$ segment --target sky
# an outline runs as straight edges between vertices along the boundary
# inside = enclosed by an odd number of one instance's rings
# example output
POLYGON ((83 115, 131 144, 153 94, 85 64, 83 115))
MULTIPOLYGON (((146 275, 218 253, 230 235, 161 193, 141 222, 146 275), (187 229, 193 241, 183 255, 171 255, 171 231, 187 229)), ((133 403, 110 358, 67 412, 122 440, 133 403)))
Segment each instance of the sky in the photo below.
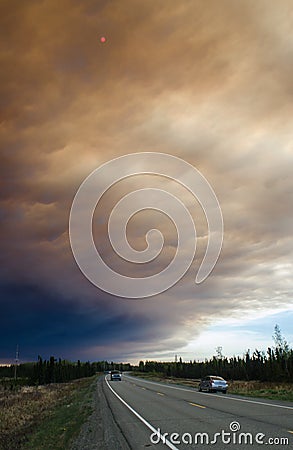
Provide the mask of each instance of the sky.
MULTIPOLYGON (((241 355, 248 349, 264 350, 273 344, 274 325, 278 323, 286 340, 293 345, 293 289, 293 176, 293 101, 293 9, 291 1, 174 0, 85 0, 81 2, 72 0, 5 0, 1 2, 0 53, 1 143, 0 238, 1 242, 0 303, 0 363, 13 361, 17 343, 22 361, 35 360, 39 354, 45 357, 54 356, 68 359, 128 361, 135 363, 142 359, 174 360, 176 354, 186 361, 213 357, 220 345, 225 356, 241 355), (108 263, 120 273, 144 277, 159 271, 172 260, 176 247, 176 231, 166 216, 158 212, 142 211, 131 220, 127 229, 128 242, 139 252, 145 248, 145 235, 149 229, 158 228, 165 237, 165 246, 157 261, 136 267, 113 254, 107 233, 109 214, 119 199, 133 190, 152 186, 178 194, 197 224, 198 247, 193 263, 181 280, 168 290, 149 298, 131 299, 114 296, 94 286, 80 270, 73 256, 69 238, 69 215, 76 192, 86 177, 101 165, 124 155, 144 152, 165 153, 183 159, 201 172, 216 193, 223 214, 224 240, 220 257, 210 276, 201 284, 195 284, 194 279, 207 244, 207 225, 201 207, 176 183, 150 175, 138 175, 111 187, 96 208, 93 227, 96 246, 108 263)), ((120 227, 119 216, 114 225, 120 227)))

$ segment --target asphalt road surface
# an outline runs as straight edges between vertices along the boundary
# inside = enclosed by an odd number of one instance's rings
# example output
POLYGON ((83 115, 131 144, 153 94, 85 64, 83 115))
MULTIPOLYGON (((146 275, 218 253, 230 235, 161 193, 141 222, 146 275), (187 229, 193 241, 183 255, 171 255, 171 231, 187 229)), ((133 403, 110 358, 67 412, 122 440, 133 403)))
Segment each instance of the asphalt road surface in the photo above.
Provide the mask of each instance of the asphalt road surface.
POLYGON ((293 448, 293 403, 243 397, 227 394, 221 394, 201 393, 194 389, 175 385, 169 385, 149 381, 123 374, 122 381, 110 381, 106 375, 104 382, 104 390, 115 421, 129 446, 132 450, 137 450, 143 448, 170 449, 202 449, 206 448, 223 449, 249 449, 259 447, 286 449, 293 448))

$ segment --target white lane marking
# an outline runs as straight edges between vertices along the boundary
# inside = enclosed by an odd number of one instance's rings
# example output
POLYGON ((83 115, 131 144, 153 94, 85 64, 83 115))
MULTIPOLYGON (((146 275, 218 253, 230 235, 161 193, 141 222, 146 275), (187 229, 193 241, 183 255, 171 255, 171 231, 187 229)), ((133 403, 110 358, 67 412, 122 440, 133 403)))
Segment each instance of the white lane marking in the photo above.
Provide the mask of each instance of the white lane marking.
POLYGON ((156 436, 160 436, 160 440, 170 448, 170 449, 175 450, 180 450, 172 444, 166 437, 159 432, 159 429, 155 429, 152 425, 137 412, 124 400, 118 395, 110 385, 106 377, 105 378, 106 383, 109 388, 114 394, 131 412, 142 422, 152 431, 158 435, 156 436))
MULTIPOLYGON (((220 399, 227 400, 231 400, 250 403, 255 404, 263 405, 273 407, 286 409, 293 410, 293 407, 280 405, 277 405, 263 402, 244 399, 235 398, 227 396, 224 396, 220 399)), ((200 393, 194 390, 190 389, 181 388, 181 387, 170 386, 166 384, 149 381, 138 378, 138 381, 142 381, 142 382, 166 387, 171 389, 175 389, 184 391, 189 392, 198 393, 201 395, 208 395, 208 397, 214 396, 218 398, 220 398, 218 395, 210 393, 206 394, 204 393, 200 393)), ((123 376, 131 378, 130 377, 126 375, 123 376)))

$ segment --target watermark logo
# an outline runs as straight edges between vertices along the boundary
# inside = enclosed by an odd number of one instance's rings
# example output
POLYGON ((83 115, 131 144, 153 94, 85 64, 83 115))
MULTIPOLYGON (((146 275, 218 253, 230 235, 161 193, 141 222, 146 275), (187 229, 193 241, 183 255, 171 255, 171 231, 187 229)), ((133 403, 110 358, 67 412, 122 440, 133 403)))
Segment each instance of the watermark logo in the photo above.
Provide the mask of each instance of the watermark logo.
POLYGON ((128 262, 139 264, 153 262, 161 253, 164 243, 164 237, 159 229, 150 229, 145 236, 147 245, 146 249, 139 251, 131 247, 128 241, 126 231, 128 222, 136 213, 146 210, 156 210, 169 217, 177 231, 177 245, 175 255, 168 266, 153 275, 136 278, 118 273, 105 263, 94 243, 92 227, 94 212, 102 196, 113 186, 125 179, 138 175, 155 175, 177 182, 193 195, 194 202, 198 201, 205 215, 208 229, 208 235, 206 251, 195 278, 195 283, 202 283, 209 275, 213 269, 221 252, 223 237, 223 221, 221 209, 215 193, 206 178, 194 167, 180 158, 167 154, 151 152, 123 155, 100 166, 85 179, 79 188, 72 203, 69 222, 69 230, 70 242, 74 257, 80 269, 90 282, 102 290, 116 296, 130 298, 145 298, 164 292, 180 280, 190 267, 195 256, 197 235, 194 221, 186 205, 177 196, 163 189, 153 188, 137 189, 121 198, 111 212, 108 223, 108 236, 114 252, 128 262))
POLYGON ((241 429, 241 425, 238 423, 240 422, 234 421, 230 423, 229 427, 232 432, 236 432, 240 430, 241 429))
POLYGON ((222 430, 213 434, 206 432, 199 432, 191 433, 187 432, 180 434, 177 432, 168 433, 168 432, 163 433, 160 428, 159 428, 150 435, 150 442, 153 444, 157 444, 162 443, 167 445, 174 450, 178 450, 177 445, 185 444, 190 445, 200 445, 198 446, 209 445, 207 446, 218 444, 230 445, 235 445, 238 447, 244 445, 266 445, 277 446, 281 445, 290 446, 289 437, 272 437, 266 438, 265 434, 260 432, 255 434, 250 432, 241 432, 241 426, 239 422, 234 421, 229 424, 230 431, 222 430))

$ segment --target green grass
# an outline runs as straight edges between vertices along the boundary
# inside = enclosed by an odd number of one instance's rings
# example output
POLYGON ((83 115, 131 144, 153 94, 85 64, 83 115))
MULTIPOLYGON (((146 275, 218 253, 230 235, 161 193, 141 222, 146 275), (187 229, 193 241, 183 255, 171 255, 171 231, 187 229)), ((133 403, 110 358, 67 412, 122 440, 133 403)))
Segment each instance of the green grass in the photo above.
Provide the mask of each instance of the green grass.
POLYGON ((70 444, 78 435, 83 424, 92 412, 92 398, 95 388, 96 382, 96 378, 90 378, 82 379, 60 403, 52 409, 49 415, 38 425, 30 436, 26 444, 23 448, 31 450, 64 450, 70 448, 70 444))

